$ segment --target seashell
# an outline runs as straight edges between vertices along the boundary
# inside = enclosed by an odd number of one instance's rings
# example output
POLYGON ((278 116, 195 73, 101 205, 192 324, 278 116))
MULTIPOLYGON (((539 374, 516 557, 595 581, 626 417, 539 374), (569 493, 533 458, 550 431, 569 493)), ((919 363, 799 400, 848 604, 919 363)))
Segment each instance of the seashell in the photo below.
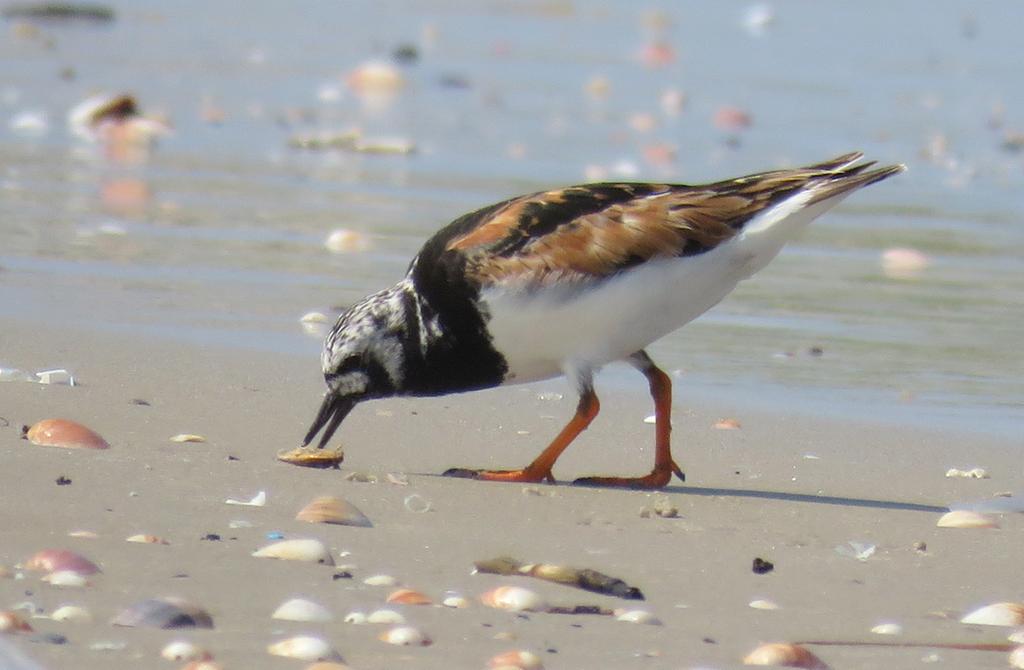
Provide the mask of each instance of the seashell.
POLYGON ((254 497, 247 501, 230 498, 225 500, 225 504, 244 506, 262 507, 266 505, 267 496, 265 491, 259 491, 254 497))
POLYGON ((168 541, 158 536, 143 534, 138 534, 127 537, 126 542, 168 545, 168 541))
POLYGON ((740 108, 732 106, 722 106, 715 111, 713 117, 713 125, 718 129, 731 132, 737 132, 746 129, 752 125, 753 120, 750 114, 744 110, 740 108))
POLYGON ((75 386, 76 384, 73 375, 65 369, 53 369, 36 372, 35 375, 38 379, 38 383, 44 385, 62 385, 75 386))
POLYGON ((406 622, 405 618, 401 613, 388 609, 380 609, 372 612, 366 617, 366 622, 373 624, 403 624, 406 622))
POLYGON ((354 611, 346 615, 343 620, 346 623, 359 625, 369 623, 367 616, 364 612, 354 611))
POLYGON ((946 528, 999 528, 999 524, 991 517, 981 513, 968 510, 954 510, 943 515, 937 522, 937 527, 946 528))
POLYGON ((182 670, 224 670, 224 668, 221 664, 209 659, 203 659, 190 662, 183 667, 182 670))
POLYGON ((364 234, 356 231, 345 229, 337 229, 330 233, 325 242, 325 246, 329 251, 340 254, 362 252, 368 250, 370 246, 369 238, 364 234))
POLYGON ((886 249, 881 256, 881 263, 883 272, 887 277, 895 279, 911 279, 917 276, 931 265, 931 259, 924 253, 915 249, 898 247, 886 249))
POLYGON ((389 63, 377 61, 369 61, 359 65, 350 71, 346 78, 346 82, 351 89, 361 95, 383 95, 395 93, 406 84, 400 69, 389 63))
POLYGON ((100 568, 90 560, 72 551, 59 549, 48 549, 37 552, 24 563, 23 567, 28 570, 52 572, 61 571, 70 571, 85 575, 101 572, 100 568))
POLYGON ((1011 642, 1020 644, 1024 644, 1024 627, 1010 634, 1007 639, 1011 642))
POLYGON ((33 629, 29 623, 17 613, 10 611, 0 611, 0 632, 4 633, 17 632, 32 632, 33 629))
POLYGON ((363 527, 372 527, 372 522, 355 506, 343 499, 329 496, 322 496, 314 499, 300 510, 296 516, 297 520, 313 523, 322 523, 363 527))
POLYGON ((984 606, 969 613, 960 619, 960 623, 971 624, 1015 627, 1024 625, 1024 604, 1012 602, 1001 602, 984 606))
POLYGON ((83 530, 76 530, 68 533, 69 538, 70 537, 88 539, 99 539, 99 534, 93 531, 83 530))
POLYGON ((277 452, 277 460, 294 465, 317 468, 338 468, 345 458, 340 446, 335 449, 320 449, 298 448, 287 451, 277 452))
POLYGON ((169 438, 169 442, 180 443, 203 443, 207 441, 205 437, 195 434, 178 434, 169 438))
POLYGON ((111 625, 127 627, 147 627, 164 629, 187 628, 213 628, 213 621, 209 614, 201 608, 178 598, 167 597, 143 600, 128 607, 111 620, 111 625))
POLYGON ((719 430, 737 430, 741 428, 740 422, 734 418, 725 418, 714 423, 712 427, 719 430))
POLYGON ((364 584, 372 586, 394 586, 398 584, 398 580, 394 577, 389 575, 380 574, 368 577, 363 580, 364 584))
POLYGON ((387 603, 411 605, 431 605, 432 601, 429 597, 422 593, 415 590, 402 588, 394 591, 386 598, 387 603))
POLYGON ((25 431, 24 435, 31 443, 41 446, 49 446, 65 448, 106 449, 110 446, 100 435, 81 424, 67 419, 47 419, 38 422, 25 431))
POLYGON ((984 468, 976 467, 969 470, 964 470, 956 468, 949 468, 945 474, 945 477, 950 478, 961 478, 984 479, 990 478, 989 473, 984 468))
POLYGON ((810 651, 800 645, 785 643, 770 643, 759 646, 747 655, 743 660, 744 665, 775 666, 801 668, 812 670, 828 670, 828 666, 810 651))
POLYGON ((533 611, 544 611, 549 607, 540 595, 526 588, 515 586, 502 586, 486 592, 480 596, 481 602, 487 606, 514 612, 533 611))
POLYGON ((539 656, 529 651, 519 650, 514 650, 498 654, 488 660, 488 667, 495 670, 500 668, 520 670, 543 670, 543 665, 539 656))
POLYGON ((161 651, 161 656, 165 659, 172 661, 204 661, 211 660, 212 656, 208 651, 189 641, 178 640, 168 643, 161 651))
POLYGON ((270 616, 275 619, 292 621, 315 622, 327 622, 333 620, 333 615, 323 606, 312 601, 300 598, 295 598, 282 603, 270 616))
POLYGON ((616 610, 616 620, 621 621, 639 624, 656 625, 662 625, 662 621, 646 610, 616 610))
POLYGON ((410 626, 399 626, 385 631, 378 636, 378 639, 393 645, 404 646, 428 646, 433 642, 424 632, 417 628, 410 626))
POLYGON ((890 623, 882 623, 872 627, 870 632, 881 635, 897 635, 902 634, 903 628, 900 624, 888 622, 890 623))
POLYGON ((48 583, 53 586, 62 587, 71 587, 71 588, 88 586, 90 582, 81 573, 71 570, 59 570, 54 572, 49 573, 41 578, 41 580, 48 583))
POLYGON ((1024 646, 1019 646, 1012 650, 1008 658, 1008 662, 1011 668, 1020 669, 1024 669, 1024 646))
POLYGON ((749 607, 761 610, 779 610, 779 605, 771 600, 763 599, 756 599, 749 602, 749 607))
POLYGON ((335 563, 327 548, 321 541, 314 539, 292 539, 276 542, 265 546, 251 554, 255 557, 314 562, 325 565, 333 566, 335 563))
POLYGON ((310 661, 341 660, 340 656, 328 642, 318 637, 301 635, 282 640, 267 647, 267 652, 272 655, 310 661))
POLYGON ((414 493, 406 497, 403 502, 404 507, 409 511, 415 513, 426 513, 432 510, 432 504, 429 500, 422 496, 414 493))
POLYGON ((468 608, 470 605, 470 601, 461 595, 449 595, 442 602, 443 606, 451 608, 468 608))
POLYGON ((51 613, 50 618, 55 621, 63 622, 84 623, 92 622, 93 618, 91 612, 84 607, 75 605, 64 605, 59 607, 51 613))

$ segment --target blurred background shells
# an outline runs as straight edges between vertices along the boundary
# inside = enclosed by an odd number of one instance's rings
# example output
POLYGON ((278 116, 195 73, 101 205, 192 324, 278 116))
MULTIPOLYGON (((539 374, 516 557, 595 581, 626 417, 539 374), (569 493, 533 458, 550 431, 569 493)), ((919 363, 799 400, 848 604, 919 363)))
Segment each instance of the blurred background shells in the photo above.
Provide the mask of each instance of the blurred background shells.
POLYGON ((428 646, 433 643, 429 636, 421 630, 413 626, 398 626, 390 629, 383 632, 378 636, 380 640, 392 645, 403 646, 428 646))
POLYGON ((25 430, 25 437, 32 443, 37 445, 76 449, 106 449, 110 446, 99 434, 87 427, 72 420, 56 418, 41 420, 25 430))
POLYGON ((749 653, 743 660, 744 665, 767 666, 776 666, 798 668, 803 668, 809 670, 829 670, 828 666, 814 654, 803 646, 789 643, 770 643, 759 646, 749 653))
POLYGON ((81 623, 88 623, 92 621, 93 617, 89 609, 82 606, 70 604, 60 606, 52 612, 50 616, 52 620, 60 622, 81 623))
POLYGON ((936 523, 937 527, 943 528, 986 529, 992 529, 999 528, 998 522, 992 517, 982 513, 969 510, 954 510, 942 515, 936 523))
POLYGON ((268 646, 266 651, 272 655, 308 661, 318 661, 341 660, 340 656, 330 643, 319 637, 307 635, 300 635, 281 640, 268 646))
POLYGON ((319 539, 290 539, 272 543, 261 548, 251 554, 255 557, 283 560, 292 560, 310 562, 333 566, 335 563, 328 549, 319 539))
POLYGON ((430 597, 414 589, 402 588, 394 591, 388 595, 386 602, 394 604, 417 605, 431 605, 432 601, 430 597))
POLYGON ((1013 627, 1024 626, 1024 604, 1013 602, 1000 602, 981 607, 968 613, 960 619, 961 623, 969 624, 1013 627))
POLYGON ((165 629, 190 628, 213 628, 213 618, 201 607, 179 598, 166 597, 149 599, 135 603, 124 609, 111 620, 112 625, 127 627, 143 627, 165 629))
POLYGON ((23 567, 28 570, 50 572, 69 571, 84 575, 91 575, 101 571, 97 565, 87 558, 73 551, 61 549, 46 549, 38 552, 24 562, 23 567))
POLYGON ((20 614, 10 611, 0 611, 0 632, 6 633, 29 632, 33 630, 31 626, 20 614))
POLYGON ((321 523, 365 527, 372 527, 372 523, 366 515, 352 504, 342 498, 331 496, 320 496, 311 501, 300 510, 296 516, 297 520, 313 523, 321 523))
POLYGON ((320 604, 304 598, 294 598, 286 601, 276 608, 271 617, 275 619, 282 620, 310 622, 327 622, 333 620, 333 616, 329 610, 320 604))
POLYGON ((513 650, 504 652, 498 654, 489 659, 487 667, 493 670, 543 670, 544 666, 539 656, 531 651, 523 650, 513 650))
POLYGON ((174 661, 199 661, 212 659, 212 655, 205 649, 193 642, 185 640, 175 640, 165 645, 161 651, 161 657, 167 660, 174 661))
POLYGON ((530 611, 537 612, 546 610, 549 606, 542 597, 532 590, 516 586, 501 586, 486 592, 480 596, 480 601, 486 606, 509 611, 518 612, 530 611))

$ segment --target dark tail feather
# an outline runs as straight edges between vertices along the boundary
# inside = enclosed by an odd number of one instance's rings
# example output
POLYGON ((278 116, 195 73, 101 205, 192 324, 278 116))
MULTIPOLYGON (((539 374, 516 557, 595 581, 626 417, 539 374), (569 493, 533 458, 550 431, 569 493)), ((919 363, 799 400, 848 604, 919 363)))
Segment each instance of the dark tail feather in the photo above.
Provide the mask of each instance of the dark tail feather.
POLYGON ((323 428, 324 431, 316 448, 323 448, 330 440, 343 420, 356 403, 352 400, 328 391, 313 422, 303 441, 303 448, 308 445, 323 428))

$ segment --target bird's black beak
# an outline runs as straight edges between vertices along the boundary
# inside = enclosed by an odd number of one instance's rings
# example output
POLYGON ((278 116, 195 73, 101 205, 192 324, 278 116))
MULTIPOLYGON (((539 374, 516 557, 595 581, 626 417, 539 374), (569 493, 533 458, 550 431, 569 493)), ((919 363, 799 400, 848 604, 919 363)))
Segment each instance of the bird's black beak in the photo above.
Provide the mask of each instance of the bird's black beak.
POLYGON ((356 404, 358 400, 351 396, 342 396, 332 392, 328 392, 303 442, 303 447, 307 446, 323 428, 323 433, 316 448, 323 448, 330 440, 342 421, 356 404))

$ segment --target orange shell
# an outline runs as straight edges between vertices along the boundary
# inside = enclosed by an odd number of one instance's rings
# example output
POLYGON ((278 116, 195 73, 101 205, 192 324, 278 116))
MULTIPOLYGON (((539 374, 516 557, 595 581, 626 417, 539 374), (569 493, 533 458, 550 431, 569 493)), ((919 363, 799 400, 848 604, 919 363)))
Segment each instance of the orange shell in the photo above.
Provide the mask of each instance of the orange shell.
POLYGON ((100 435, 81 424, 67 419, 47 419, 38 422, 26 430, 25 435, 29 441, 36 445, 69 448, 98 449, 106 449, 110 446, 100 435))
POLYGON ((488 662, 488 668, 514 668, 518 670, 543 670, 543 665, 540 658, 532 652, 519 650, 514 650, 501 653, 491 658, 488 662))
POLYGON ((386 602, 388 603, 412 605, 431 605, 432 601, 429 597, 422 593, 412 589, 402 588, 394 591, 387 597, 386 602))
POLYGON ((48 549, 37 552, 24 563, 24 568, 29 570, 50 572, 69 571, 84 575, 94 574, 102 571, 97 565, 83 556, 72 551, 60 549, 48 549))
POLYGON ((758 647, 748 654, 743 660, 744 665, 773 666, 800 668, 808 670, 828 670, 828 666, 820 659, 806 648, 796 644, 786 643, 768 643, 758 647))
POLYGON ((32 632, 33 630, 30 624, 17 613, 9 611, 0 611, 0 632, 32 632))

